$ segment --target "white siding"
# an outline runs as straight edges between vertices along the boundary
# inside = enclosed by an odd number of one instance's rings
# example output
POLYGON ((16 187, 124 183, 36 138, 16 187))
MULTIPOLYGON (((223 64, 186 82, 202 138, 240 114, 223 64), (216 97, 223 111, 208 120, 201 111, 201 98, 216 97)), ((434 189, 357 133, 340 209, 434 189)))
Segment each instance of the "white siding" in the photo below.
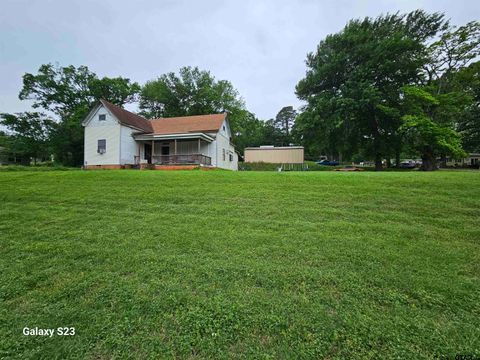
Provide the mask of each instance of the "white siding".
POLYGON ((120 164, 124 165, 125 164, 134 164, 134 156, 138 155, 139 146, 131 135, 139 131, 130 128, 125 126, 121 126, 120 137, 121 135, 120 148, 120 164))
POLYGON ((233 146, 230 143, 231 132, 227 121, 226 120, 220 129, 221 130, 217 133, 216 140, 213 142, 216 143, 216 160, 214 165, 213 160, 212 156, 212 165, 221 168, 233 170, 238 170, 238 157, 233 146), (233 158, 233 161, 230 161, 230 154, 233 158), (225 161, 224 158, 224 152, 225 154, 225 161))
POLYGON ((113 116, 101 105, 98 110, 94 113, 85 128, 85 137, 84 144, 85 148, 84 153, 84 165, 115 165, 119 164, 120 156, 120 136, 121 126, 113 116), (97 144, 100 139, 106 139, 106 152, 103 154, 97 154, 97 144), (99 120, 99 114, 106 114, 106 120, 102 121, 99 120))

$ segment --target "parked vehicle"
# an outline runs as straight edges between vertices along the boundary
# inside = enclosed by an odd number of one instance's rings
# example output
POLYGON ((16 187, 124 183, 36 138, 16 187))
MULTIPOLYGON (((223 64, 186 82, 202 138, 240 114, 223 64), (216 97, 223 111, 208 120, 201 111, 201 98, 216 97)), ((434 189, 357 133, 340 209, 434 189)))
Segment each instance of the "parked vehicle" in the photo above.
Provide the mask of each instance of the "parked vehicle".
POLYGON ((400 163, 399 167, 401 168, 408 169, 412 169, 416 167, 416 165, 414 161, 404 161, 400 163))
POLYGON ((321 160, 316 162, 317 164, 327 166, 335 166, 339 165, 339 162, 337 161, 332 160, 328 160, 324 159, 326 160, 321 160))

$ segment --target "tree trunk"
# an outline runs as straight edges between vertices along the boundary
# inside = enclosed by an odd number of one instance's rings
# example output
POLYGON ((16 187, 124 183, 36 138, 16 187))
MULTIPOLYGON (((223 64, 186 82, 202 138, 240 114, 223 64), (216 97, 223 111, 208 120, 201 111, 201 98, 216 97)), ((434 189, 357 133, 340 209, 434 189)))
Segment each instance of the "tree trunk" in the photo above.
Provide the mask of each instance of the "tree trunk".
POLYGON ((378 152, 375 156, 375 171, 382 171, 383 169, 382 158, 380 154, 378 152))
POLYGON ((436 161, 436 158, 432 152, 425 152, 422 156, 422 165, 420 169, 424 171, 431 171, 436 170, 438 169, 436 161))
POLYGON ((398 169, 400 165, 400 151, 398 150, 396 150, 395 155, 395 165, 398 169))
POLYGON ((371 127, 373 138, 373 149, 375 156, 375 171, 379 171, 383 170, 382 160, 382 156, 380 152, 380 140, 379 138, 380 136, 378 128, 378 123, 376 115, 374 115, 373 118, 374 121, 372 122, 371 127))
POLYGON ((441 156, 440 165, 441 167, 446 168, 447 166, 447 158, 445 154, 442 154, 441 156))
POLYGON ((387 168, 391 168, 391 166, 392 166, 390 157, 389 156, 386 160, 386 166, 387 168))

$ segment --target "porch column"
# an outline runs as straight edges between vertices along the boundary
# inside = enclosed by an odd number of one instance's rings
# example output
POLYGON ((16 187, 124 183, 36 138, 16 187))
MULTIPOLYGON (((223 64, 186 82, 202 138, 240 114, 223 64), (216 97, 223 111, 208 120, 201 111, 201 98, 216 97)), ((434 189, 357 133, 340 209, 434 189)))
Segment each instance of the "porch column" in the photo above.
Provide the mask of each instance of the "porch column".
POLYGON ((200 154, 201 148, 201 141, 199 137, 198 142, 198 154, 200 154))
POLYGON ((141 147, 143 143, 137 142, 138 154, 138 164, 142 163, 141 162, 141 147))
POLYGON ((178 154, 177 153, 177 139, 174 139, 174 155, 178 154))
POLYGON ((152 147, 151 162, 153 165, 154 163, 154 158, 153 160, 154 152, 154 140, 152 140, 152 144, 151 148, 152 147))

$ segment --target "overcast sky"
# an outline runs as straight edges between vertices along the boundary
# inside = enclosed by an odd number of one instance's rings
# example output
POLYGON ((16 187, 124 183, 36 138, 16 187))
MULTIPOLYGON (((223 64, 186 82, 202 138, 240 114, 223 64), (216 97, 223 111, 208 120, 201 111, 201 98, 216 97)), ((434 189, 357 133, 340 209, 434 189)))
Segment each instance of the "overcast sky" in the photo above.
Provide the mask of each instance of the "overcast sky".
POLYGON ((35 72, 41 64, 50 62, 62 65, 86 65, 99 76, 124 76, 141 84, 162 74, 189 65, 209 70, 216 78, 230 80, 246 102, 247 108, 262 119, 273 118, 280 108, 287 105, 298 107, 301 103, 295 97, 294 88, 305 72, 305 58, 327 34, 340 31, 349 19, 400 11, 405 12, 420 8, 432 12, 437 11, 444 12, 454 25, 480 19, 480 1, 467 0, 389 1, 385 0, 367 1, 309 1, 249 0, 227 1, 214 0, 190 1, 147 0, 143 1, 94 1, 0 0, 0 112, 15 112, 29 110, 28 103, 18 100, 18 93, 21 88, 21 77, 26 72, 35 72))

